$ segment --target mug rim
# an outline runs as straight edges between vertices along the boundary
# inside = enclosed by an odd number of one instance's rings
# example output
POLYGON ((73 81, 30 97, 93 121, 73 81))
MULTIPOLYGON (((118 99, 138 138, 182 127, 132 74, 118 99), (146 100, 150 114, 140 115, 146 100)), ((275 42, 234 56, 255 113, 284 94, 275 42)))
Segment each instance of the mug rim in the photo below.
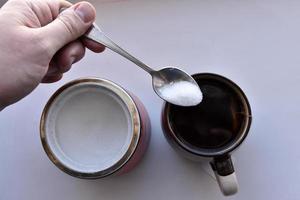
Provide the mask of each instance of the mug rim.
POLYGON ((130 159, 134 153, 138 145, 140 139, 141 129, 141 121, 139 111, 135 102, 128 92, 120 86, 109 80, 101 78, 93 77, 85 77, 76 79, 69 82, 60 87, 50 98, 46 104, 43 110, 40 121, 40 136, 43 148, 50 160, 59 168, 66 173, 75 177, 89 179, 93 179, 100 178, 111 175, 121 169, 130 159), (71 87, 78 85, 84 83, 89 83, 96 86, 103 87, 109 90, 114 93, 123 101, 127 108, 131 118, 132 133, 132 137, 128 148, 125 154, 115 163, 107 169, 95 172, 80 172, 70 168, 62 163, 57 157, 51 149, 48 143, 46 135, 46 123, 48 114, 54 101, 62 92, 71 87))
POLYGON ((168 129, 178 146, 191 153, 195 155, 206 157, 216 157, 228 154, 240 146, 240 145, 244 140, 248 134, 249 131, 251 126, 252 120, 252 113, 251 109, 250 104, 247 97, 241 88, 235 83, 231 80, 230 79, 218 74, 212 73, 197 73, 192 75, 193 79, 196 76, 200 76, 204 77, 213 78, 213 80, 220 80, 224 82, 225 84, 230 86, 230 88, 234 89, 244 102, 242 103, 245 103, 248 114, 247 120, 239 137, 233 141, 234 142, 225 148, 220 148, 220 150, 216 151, 209 152, 207 151, 201 151, 200 149, 192 148, 188 145, 184 144, 176 135, 173 130, 170 122, 169 115, 170 103, 166 102, 164 104, 164 110, 163 112, 165 116, 166 122, 167 127, 168 129))

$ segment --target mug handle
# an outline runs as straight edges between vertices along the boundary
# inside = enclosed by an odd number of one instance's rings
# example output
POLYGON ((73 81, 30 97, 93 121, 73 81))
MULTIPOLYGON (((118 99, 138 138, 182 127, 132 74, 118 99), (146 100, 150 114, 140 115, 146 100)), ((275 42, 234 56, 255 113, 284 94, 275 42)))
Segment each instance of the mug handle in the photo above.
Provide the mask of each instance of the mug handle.
POLYGON ((238 184, 232 161, 230 155, 225 155, 227 156, 218 157, 214 158, 210 163, 216 177, 216 179, 222 192, 225 196, 233 195, 233 194, 237 193, 238 189, 238 184))

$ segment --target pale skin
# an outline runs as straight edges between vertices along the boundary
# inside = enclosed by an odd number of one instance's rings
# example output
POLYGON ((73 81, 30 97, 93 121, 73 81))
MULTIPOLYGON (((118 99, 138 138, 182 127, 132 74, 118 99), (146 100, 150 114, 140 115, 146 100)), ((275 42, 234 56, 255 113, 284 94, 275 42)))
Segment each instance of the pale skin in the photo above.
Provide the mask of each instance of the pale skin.
POLYGON ((81 39, 81 37, 88 29, 95 20, 96 13, 94 7, 90 4, 86 2, 81 2, 74 5, 64 0, 9 0, 0 10, 0 31, 1 35, 0 40, 0 110, 18 101, 30 93, 41 83, 50 83, 58 81, 62 78, 63 74, 69 70, 73 64, 83 58, 85 53, 85 47, 95 52, 102 52, 105 47, 86 39, 81 39), (62 9, 65 10, 59 14, 62 9))

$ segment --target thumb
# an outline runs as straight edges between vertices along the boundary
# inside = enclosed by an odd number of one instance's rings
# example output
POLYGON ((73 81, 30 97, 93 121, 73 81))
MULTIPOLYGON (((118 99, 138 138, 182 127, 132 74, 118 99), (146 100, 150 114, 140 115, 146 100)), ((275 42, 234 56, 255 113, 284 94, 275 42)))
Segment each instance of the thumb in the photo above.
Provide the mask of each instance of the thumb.
POLYGON ((70 42, 75 40, 84 34, 89 28, 95 20, 96 12, 94 7, 90 3, 86 2, 81 2, 65 10, 52 22, 45 26, 40 29, 40 36, 53 56, 57 51, 70 42))

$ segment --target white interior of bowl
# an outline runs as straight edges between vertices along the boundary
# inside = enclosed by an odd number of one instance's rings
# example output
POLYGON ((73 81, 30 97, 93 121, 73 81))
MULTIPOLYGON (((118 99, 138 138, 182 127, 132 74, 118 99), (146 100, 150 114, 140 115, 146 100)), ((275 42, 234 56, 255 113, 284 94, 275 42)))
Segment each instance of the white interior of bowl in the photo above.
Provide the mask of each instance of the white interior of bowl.
POLYGON ((102 86, 91 83, 79 83, 66 89, 59 94, 52 103, 46 117, 45 127, 46 139, 50 149, 57 159, 65 166, 74 171, 86 173, 93 173, 105 170, 112 166, 124 156, 130 145, 133 135, 133 124, 130 113, 122 99, 112 91, 102 86))

